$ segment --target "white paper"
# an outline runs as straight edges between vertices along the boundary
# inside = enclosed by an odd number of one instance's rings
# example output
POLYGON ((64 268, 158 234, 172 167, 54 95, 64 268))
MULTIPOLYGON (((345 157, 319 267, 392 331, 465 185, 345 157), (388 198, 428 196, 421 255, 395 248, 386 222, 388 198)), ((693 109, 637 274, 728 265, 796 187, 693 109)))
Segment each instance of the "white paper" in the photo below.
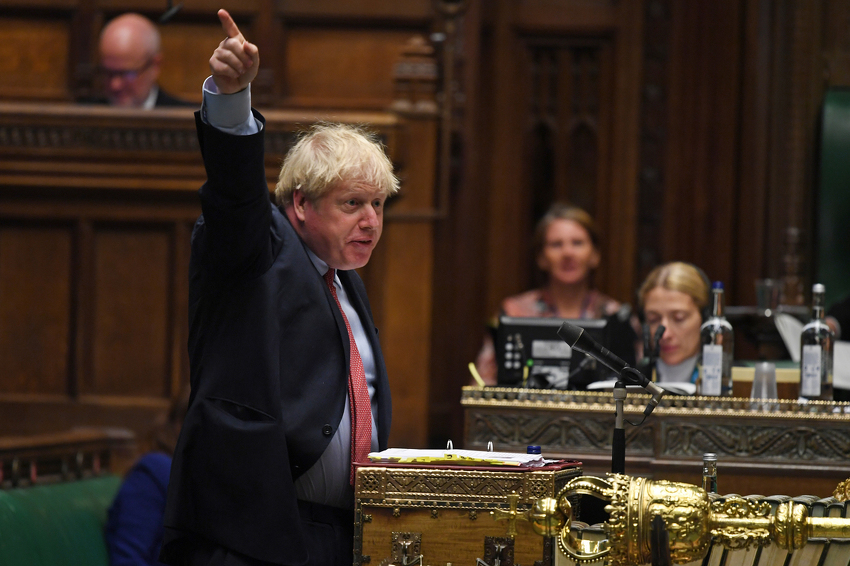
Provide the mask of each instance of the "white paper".
POLYGON ((378 452, 373 452, 368 455, 371 462, 391 462, 414 463, 418 461, 424 463, 429 460, 442 463, 454 461, 458 464, 471 463, 478 461, 495 465, 521 466, 532 467, 543 466, 545 462, 541 454, 532 454, 446 449, 414 449, 393 448, 378 452))
POLYGON ((842 389, 850 389, 850 342, 846 341, 836 341, 834 345, 833 370, 833 386, 842 389))
POLYGON ((776 313, 774 316, 774 322, 791 357, 794 362, 799 363, 801 358, 801 336, 803 327, 803 323, 795 317, 786 313, 776 313))

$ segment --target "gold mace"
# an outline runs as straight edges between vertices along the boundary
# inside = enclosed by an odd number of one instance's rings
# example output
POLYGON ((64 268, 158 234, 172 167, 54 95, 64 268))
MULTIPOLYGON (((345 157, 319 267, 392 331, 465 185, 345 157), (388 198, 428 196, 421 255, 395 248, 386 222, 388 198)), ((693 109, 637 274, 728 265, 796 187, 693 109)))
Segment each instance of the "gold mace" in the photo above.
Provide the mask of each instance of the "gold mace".
POLYGON ((805 546, 809 538, 850 538, 850 519, 826 517, 809 517, 807 506, 790 501, 780 504, 774 514, 769 503, 734 496, 712 502, 704 490, 694 485, 663 480, 657 481, 617 474, 607 474, 607 478, 588 476, 574 478, 567 483, 555 498, 539 498, 527 514, 536 533, 545 536, 555 536, 560 550, 578 563, 591 562, 603 558, 613 566, 646 563, 651 560, 650 531, 653 519, 658 515, 663 520, 669 537, 669 549, 672 562, 681 564, 704 558, 712 544, 718 543, 731 550, 775 543, 784 549, 795 550, 805 546), (610 503, 605 508, 610 518, 602 524, 608 538, 602 541, 578 541, 571 534, 572 509, 569 498, 588 494, 610 503))

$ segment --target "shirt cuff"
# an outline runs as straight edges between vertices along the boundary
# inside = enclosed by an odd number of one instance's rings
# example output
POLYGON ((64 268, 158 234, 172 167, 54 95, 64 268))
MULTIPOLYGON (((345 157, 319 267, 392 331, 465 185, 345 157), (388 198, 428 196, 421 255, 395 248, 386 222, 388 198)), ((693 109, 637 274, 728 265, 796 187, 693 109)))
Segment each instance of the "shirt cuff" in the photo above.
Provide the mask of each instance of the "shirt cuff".
POLYGON ((203 87, 203 99, 201 111, 201 115, 204 122, 217 129, 233 135, 252 135, 262 130, 262 125, 253 115, 251 111, 251 102, 250 85, 241 91, 231 94, 221 94, 211 76, 205 80, 203 87))

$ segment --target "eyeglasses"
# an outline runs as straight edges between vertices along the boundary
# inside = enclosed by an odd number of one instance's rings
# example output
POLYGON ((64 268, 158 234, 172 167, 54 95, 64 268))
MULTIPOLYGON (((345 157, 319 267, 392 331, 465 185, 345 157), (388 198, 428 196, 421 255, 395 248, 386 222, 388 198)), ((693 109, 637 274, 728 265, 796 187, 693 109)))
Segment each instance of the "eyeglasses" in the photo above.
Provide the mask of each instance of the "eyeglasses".
POLYGON ((154 58, 149 58, 140 68, 123 70, 117 69, 111 69, 101 66, 98 70, 101 76, 108 81, 110 81, 116 77, 128 82, 135 80, 138 76, 150 68, 154 62, 154 58))

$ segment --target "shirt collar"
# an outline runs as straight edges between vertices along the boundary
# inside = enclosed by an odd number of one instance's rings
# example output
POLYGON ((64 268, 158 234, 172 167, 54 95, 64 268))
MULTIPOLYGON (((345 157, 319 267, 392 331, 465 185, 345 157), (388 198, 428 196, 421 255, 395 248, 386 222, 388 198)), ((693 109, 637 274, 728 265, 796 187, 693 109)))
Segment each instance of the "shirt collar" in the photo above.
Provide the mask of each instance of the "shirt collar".
POLYGON ((157 86, 154 84, 149 92, 148 96, 142 105, 142 109, 147 110, 153 109, 155 106, 156 100, 158 96, 159 90, 157 86))
MULTIPOLYGON (((326 272, 330 269, 327 263, 321 259, 315 254, 307 247, 305 245, 305 250, 306 250, 310 259, 317 271, 321 276, 324 276, 326 272)), ((338 273, 334 273, 334 282, 337 283, 339 282, 339 278, 338 273)))

